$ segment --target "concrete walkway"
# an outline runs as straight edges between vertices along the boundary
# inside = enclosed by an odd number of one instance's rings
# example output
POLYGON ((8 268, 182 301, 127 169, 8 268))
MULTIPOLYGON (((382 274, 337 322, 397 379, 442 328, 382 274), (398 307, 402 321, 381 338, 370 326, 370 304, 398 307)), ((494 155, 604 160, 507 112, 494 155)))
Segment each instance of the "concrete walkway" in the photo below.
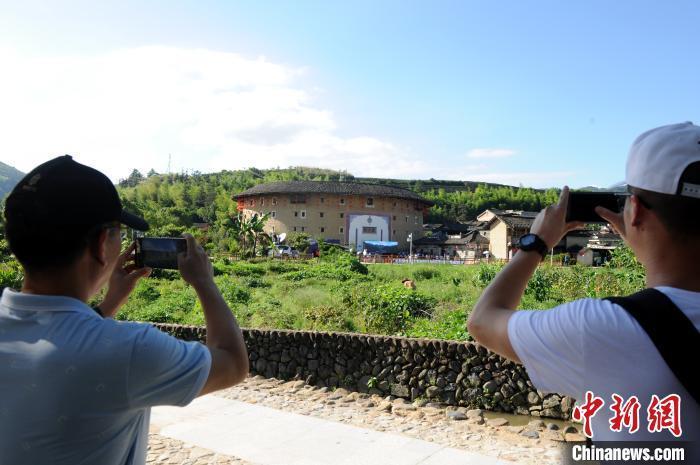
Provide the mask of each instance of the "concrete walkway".
POLYGON ((159 434, 220 453, 236 457, 260 465, 419 465, 511 465, 515 463, 404 436, 371 430, 209 395, 197 399, 186 408, 168 407, 152 408, 151 430, 159 434))

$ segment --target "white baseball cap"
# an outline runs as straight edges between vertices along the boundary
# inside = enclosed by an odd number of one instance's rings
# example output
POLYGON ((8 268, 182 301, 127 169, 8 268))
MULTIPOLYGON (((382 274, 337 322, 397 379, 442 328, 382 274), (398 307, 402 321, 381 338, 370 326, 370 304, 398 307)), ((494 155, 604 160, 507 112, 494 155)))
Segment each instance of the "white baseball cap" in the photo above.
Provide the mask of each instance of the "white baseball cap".
POLYGON ((627 159, 625 183, 630 186, 649 191, 671 195, 680 195, 689 197, 700 198, 700 183, 680 182, 685 170, 693 163, 700 162, 700 127, 690 122, 664 126, 649 130, 638 137, 632 145, 627 159))

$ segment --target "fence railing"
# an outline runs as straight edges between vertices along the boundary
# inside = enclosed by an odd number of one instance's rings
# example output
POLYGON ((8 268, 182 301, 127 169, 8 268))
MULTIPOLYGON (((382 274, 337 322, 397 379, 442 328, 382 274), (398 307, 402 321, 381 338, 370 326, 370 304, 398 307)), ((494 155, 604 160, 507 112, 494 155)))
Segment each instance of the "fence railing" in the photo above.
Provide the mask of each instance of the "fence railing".
POLYGON ((482 263, 497 263, 504 262, 504 260, 480 258, 467 258, 463 259, 459 258, 443 257, 415 257, 411 258, 403 256, 387 255, 374 255, 372 256, 360 256, 359 258, 362 263, 369 264, 438 264, 461 265, 472 265, 482 263))

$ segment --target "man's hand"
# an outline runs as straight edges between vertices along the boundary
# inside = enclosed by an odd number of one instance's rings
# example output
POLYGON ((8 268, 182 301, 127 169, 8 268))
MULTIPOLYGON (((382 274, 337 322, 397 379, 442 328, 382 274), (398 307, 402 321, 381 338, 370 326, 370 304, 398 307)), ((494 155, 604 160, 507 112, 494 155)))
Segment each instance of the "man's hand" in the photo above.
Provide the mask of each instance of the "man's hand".
POLYGON ((150 267, 137 268, 133 262, 134 258, 135 243, 132 243, 119 257, 108 283, 108 290, 102 303, 98 304, 104 317, 113 317, 121 306, 125 303, 139 279, 149 275, 152 271, 150 267))
POLYGON ((598 205, 595 210, 597 214, 607 221, 612 226, 613 230, 619 234, 624 240, 626 232, 624 221, 624 212, 616 213, 598 205))
POLYGON ((585 223, 576 221, 572 222, 566 222, 566 214, 569 195, 569 188, 565 185, 561 192, 559 200, 556 204, 551 205, 542 210, 535 219, 531 227, 530 232, 540 237, 545 243, 549 249, 554 248, 569 231, 583 227, 585 223))
POLYGON ((178 254, 178 267, 183 279, 197 290, 203 286, 207 286, 213 284, 213 266, 208 256, 202 246, 198 244, 192 235, 188 234, 183 235, 187 242, 187 251, 178 254))

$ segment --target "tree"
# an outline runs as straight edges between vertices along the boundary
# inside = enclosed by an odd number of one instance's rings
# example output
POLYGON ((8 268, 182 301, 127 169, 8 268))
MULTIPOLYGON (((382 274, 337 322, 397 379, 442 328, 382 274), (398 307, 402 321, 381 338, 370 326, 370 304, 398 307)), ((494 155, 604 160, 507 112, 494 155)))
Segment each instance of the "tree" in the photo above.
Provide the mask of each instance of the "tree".
POLYGON ((308 249, 310 245, 308 241, 312 238, 306 233, 298 233, 294 232, 289 234, 286 241, 292 248, 301 252, 305 253, 308 249))
POLYGON ((131 173, 127 178, 120 181, 119 184, 122 187, 135 187, 139 184, 145 179, 138 169, 133 169, 131 173))
POLYGON ((272 243, 272 239, 270 235, 264 231, 264 227, 270 216, 269 212, 263 215, 254 214, 248 222, 249 223, 248 230, 250 236, 252 240, 252 256, 256 256, 256 251, 258 244, 264 245, 272 243))

